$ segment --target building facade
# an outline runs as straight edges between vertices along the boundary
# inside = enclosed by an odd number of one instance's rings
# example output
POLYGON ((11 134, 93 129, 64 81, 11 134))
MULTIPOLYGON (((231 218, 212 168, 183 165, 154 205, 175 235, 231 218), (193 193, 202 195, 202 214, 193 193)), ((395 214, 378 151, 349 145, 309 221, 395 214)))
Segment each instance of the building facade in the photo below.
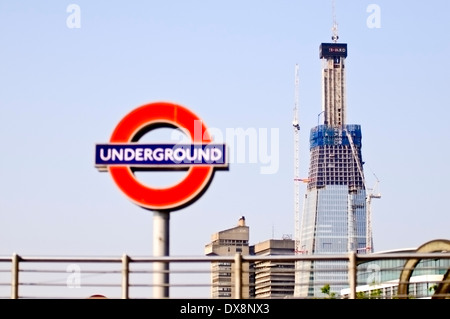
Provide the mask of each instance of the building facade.
MULTIPOLYGON (((401 274, 405 267, 406 259, 385 259, 373 260, 361 263, 357 267, 357 278, 356 297, 360 299, 394 299, 399 298, 398 288, 401 274)), ((420 259, 412 272, 408 285, 409 294, 408 298, 415 299, 431 299, 435 293, 437 286, 444 280, 444 275, 450 271, 450 259, 439 258, 438 252, 436 258, 428 259, 420 259)), ((381 255, 400 253, 412 253, 417 252, 417 249, 398 249, 375 253, 381 255)), ((349 298, 350 288, 340 290, 341 298, 349 298)))
MULTIPOLYGON (((249 238, 249 228, 245 222, 245 217, 242 216, 239 220, 237 226, 232 228, 215 233, 211 237, 211 242, 205 246, 205 255, 210 256, 234 256, 238 253, 245 255, 250 255, 249 238)), ((235 294, 234 281, 235 283, 234 273, 232 270, 232 263, 226 262, 211 262, 211 297, 224 299, 235 298, 235 294)), ((243 283, 242 298, 250 298, 250 282, 249 270, 250 268, 248 264, 244 264, 242 272, 248 275, 243 275, 242 282, 243 283)))
MULTIPOLYGON (((264 298, 281 298, 292 297, 294 293, 295 276, 294 272, 295 268, 295 261, 276 260, 275 258, 272 260, 267 260, 257 261, 251 266, 254 271, 254 290, 255 298, 259 299, 264 298)), ((279 256, 294 255, 295 243, 292 239, 270 239, 254 245, 254 254, 257 256, 279 256)))
MULTIPOLYGON (((291 297, 294 295, 295 273, 295 262, 291 260, 264 260, 242 263, 242 298, 282 298, 291 297)), ((249 228, 245 222, 245 218, 241 216, 236 227, 230 228, 213 234, 211 238, 211 242, 205 246, 205 254, 208 256, 234 256, 238 254, 245 256, 285 256, 294 255, 295 248, 295 244, 294 240, 288 238, 280 239, 270 239, 251 246, 249 246, 249 228)), ((211 262, 211 297, 224 299, 235 298, 233 263, 223 262, 211 262)))
MULTIPOLYGON (((368 229, 366 194, 361 150, 362 146, 362 135, 360 125, 346 123, 346 90, 345 61, 347 57, 347 43, 322 43, 320 47, 320 58, 323 62, 322 77, 322 111, 318 116, 322 115, 323 123, 310 130, 310 162, 307 189, 304 197, 299 239, 299 253, 308 255, 315 254, 345 254, 350 252, 369 253, 373 251, 371 233, 368 229)), ((331 291, 339 293, 347 281, 347 273, 346 262, 338 261, 321 261, 309 262, 305 261, 297 263, 295 297, 321 297, 321 287, 329 283, 331 291)))

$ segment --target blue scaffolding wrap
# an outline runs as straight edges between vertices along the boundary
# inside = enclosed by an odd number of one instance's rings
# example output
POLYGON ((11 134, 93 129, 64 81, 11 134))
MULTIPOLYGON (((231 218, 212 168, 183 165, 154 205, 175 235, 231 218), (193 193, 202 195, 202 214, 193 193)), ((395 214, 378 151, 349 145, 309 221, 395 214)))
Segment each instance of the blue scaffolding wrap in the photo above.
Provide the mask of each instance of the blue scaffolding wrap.
POLYGON ((340 127, 333 127, 326 125, 320 125, 315 127, 311 129, 310 136, 310 149, 320 146, 329 145, 350 145, 349 139, 346 132, 347 131, 351 136, 355 147, 361 148, 362 144, 362 139, 361 126, 354 124, 348 124, 350 125, 345 125, 346 131, 340 127))

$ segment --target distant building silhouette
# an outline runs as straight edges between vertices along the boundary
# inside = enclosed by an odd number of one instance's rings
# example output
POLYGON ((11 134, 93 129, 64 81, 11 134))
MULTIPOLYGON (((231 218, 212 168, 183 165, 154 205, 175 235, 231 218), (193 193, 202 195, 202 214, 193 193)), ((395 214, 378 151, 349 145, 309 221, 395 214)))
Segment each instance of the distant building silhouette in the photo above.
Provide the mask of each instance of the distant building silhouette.
MULTIPOLYGON (((243 263, 243 267, 242 271, 243 275, 242 281, 243 287, 242 298, 284 298, 288 296, 293 296, 294 290, 294 261, 272 261, 257 261, 253 263, 243 263)), ((205 254, 208 256, 234 256, 238 253, 245 255, 277 256, 278 255, 294 255, 294 241, 291 239, 270 239, 257 244, 253 246, 249 246, 249 228, 245 222, 245 217, 241 217, 236 227, 217 232, 212 235, 210 243, 205 246, 205 254)), ((233 271, 232 270, 233 264, 224 262, 211 262, 211 298, 235 298, 233 271)))
MULTIPOLYGON (((249 255, 249 228, 245 223, 245 218, 243 215, 239 220, 237 226, 232 228, 215 233, 211 237, 211 242, 205 246, 205 255, 210 256, 218 255, 221 256, 233 256, 240 252, 243 255, 249 255)), ((234 287, 234 273, 232 270, 233 264, 226 262, 211 262, 211 285, 212 283, 211 294, 211 298, 235 298, 236 293, 234 287)), ((242 298, 250 298, 249 285, 249 276, 244 276, 243 281, 243 285, 242 298)), ((249 265, 245 263, 242 270, 244 274, 249 274, 249 265)))
MULTIPOLYGON (((281 298, 292 297, 294 293, 295 276, 294 272, 295 268, 295 261, 269 260, 271 261, 256 261, 253 266, 254 272, 254 284, 255 298, 281 298)), ((293 239, 270 239, 254 245, 254 254, 258 256, 269 256, 294 255, 295 243, 293 239)))

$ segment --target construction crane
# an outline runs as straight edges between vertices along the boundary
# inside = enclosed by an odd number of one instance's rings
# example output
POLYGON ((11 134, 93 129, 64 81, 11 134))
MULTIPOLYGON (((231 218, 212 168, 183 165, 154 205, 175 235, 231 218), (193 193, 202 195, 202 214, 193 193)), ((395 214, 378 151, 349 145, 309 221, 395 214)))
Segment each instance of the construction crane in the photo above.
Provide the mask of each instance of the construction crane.
POLYGON ((299 251, 299 241, 300 233, 299 227, 300 207, 300 200, 299 185, 302 180, 299 176, 299 139, 300 127, 298 117, 299 90, 299 67, 297 63, 295 66, 295 93, 293 115, 293 122, 292 122, 294 130, 294 203, 295 225, 295 253, 297 254, 299 251))
POLYGON ((338 28, 335 11, 335 1, 333 0, 332 3, 332 12, 333 18, 332 35, 332 39, 334 43, 338 43, 337 42, 339 38, 338 33, 338 28))
MULTIPOLYGON (((299 140, 300 128, 298 115, 299 97, 299 67, 297 63, 295 66, 295 87, 293 116, 293 120, 292 124, 294 129, 294 197, 294 220, 295 224, 294 245, 294 253, 299 255, 300 251, 300 182, 304 181, 299 176, 300 155, 299 150, 299 140)), ((299 261, 295 261, 295 283, 300 283, 300 265, 299 261)), ((300 290, 299 285, 295 284, 294 287, 294 295, 298 297, 300 290)))
POLYGON ((376 180, 375 185, 371 190, 366 187, 366 183, 363 171, 358 157, 357 152, 354 146, 353 139, 351 135, 348 131, 344 125, 343 129, 347 135, 352 152, 354 158, 357 165, 358 171, 362 180, 363 185, 366 195, 366 245, 365 249, 366 253, 373 253, 373 242, 372 223, 372 219, 371 202, 374 197, 378 199, 382 197, 380 193, 374 193, 377 188, 379 181, 375 174, 374 175, 376 180))
POLYGON ((371 217, 372 219, 371 206, 371 202, 373 198, 377 199, 381 198, 381 194, 379 193, 377 188, 379 183, 378 177, 374 174, 373 174, 376 180, 375 183, 374 187, 370 190, 368 194, 366 192, 366 203, 367 215, 366 219, 367 229, 366 237, 367 235, 366 244, 367 245, 366 250, 368 253, 372 253, 374 251, 373 242, 372 226, 372 222, 371 217))
MULTIPOLYGON (((357 247, 357 243, 355 241, 356 232, 355 213, 356 215, 355 209, 358 203, 355 200, 356 182, 356 178, 352 173, 353 177, 353 184, 349 190, 348 201, 348 241, 347 243, 348 247, 348 251, 358 251, 357 247)), ((343 130, 346 134, 351 148, 351 152, 357 166, 358 172, 362 181, 362 184, 365 190, 365 180, 362 167, 358 155, 358 153, 354 145, 353 139, 351 135, 344 124, 343 130)))

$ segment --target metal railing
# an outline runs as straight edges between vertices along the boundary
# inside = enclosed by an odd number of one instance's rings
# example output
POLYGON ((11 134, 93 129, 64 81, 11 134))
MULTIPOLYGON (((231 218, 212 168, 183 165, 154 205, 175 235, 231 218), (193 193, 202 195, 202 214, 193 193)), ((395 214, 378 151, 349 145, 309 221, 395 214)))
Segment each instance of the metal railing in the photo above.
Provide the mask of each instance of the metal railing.
POLYGON ((449 275, 450 253, 412 253, 327 255, 294 255, 260 256, 251 255, 180 257, 133 257, 126 255, 118 257, 45 257, 13 255, 9 257, 0 257, 0 298, 22 299, 27 298, 100 298, 147 299, 154 298, 152 292, 155 286, 153 279, 154 271, 151 266, 157 263, 167 263, 169 267, 168 273, 170 280, 165 288, 170 289, 170 294, 167 298, 211 299, 214 291, 224 298, 244 299, 249 298, 336 298, 347 298, 351 299, 364 298, 450 298, 450 280, 449 275), (320 297, 296 296, 294 292, 298 285, 304 285, 293 280, 300 270, 293 265, 300 262, 330 262, 331 267, 320 270, 326 274, 344 273, 346 280, 342 282, 319 281, 313 282, 322 293, 320 297), (408 260, 442 261, 411 270, 412 276, 400 282, 400 276, 408 260), (421 294, 413 289, 422 285, 426 287, 427 292, 421 294), (407 294, 399 295, 400 288, 405 286, 409 289, 407 294), (326 290, 336 285, 345 288, 338 291, 326 290), (398 278, 381 278, 390 273, 398 278), (362 279, 365 273, 372 280, 362 279))

